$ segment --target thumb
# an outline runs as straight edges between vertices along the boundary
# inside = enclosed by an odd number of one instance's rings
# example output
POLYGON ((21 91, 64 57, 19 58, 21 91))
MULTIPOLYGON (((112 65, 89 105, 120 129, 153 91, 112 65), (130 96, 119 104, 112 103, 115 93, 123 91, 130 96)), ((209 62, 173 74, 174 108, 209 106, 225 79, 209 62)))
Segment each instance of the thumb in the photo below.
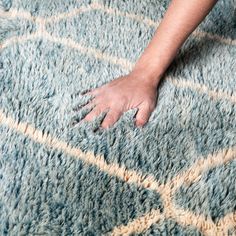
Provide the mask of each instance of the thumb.
POLYGON ((150 105, 143 105, 141 106, 140 106, 136 115, 135 124, 138 126, 142 126, 147 123, 151 115, 152 110, 153 110, 150 105))

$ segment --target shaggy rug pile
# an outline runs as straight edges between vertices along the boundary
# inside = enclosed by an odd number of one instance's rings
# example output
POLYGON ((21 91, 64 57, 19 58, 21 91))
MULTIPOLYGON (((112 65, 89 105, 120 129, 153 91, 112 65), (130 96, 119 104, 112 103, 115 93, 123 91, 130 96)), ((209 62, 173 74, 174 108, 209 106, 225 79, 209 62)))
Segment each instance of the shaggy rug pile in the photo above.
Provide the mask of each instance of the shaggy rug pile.
POLYGON ((158 89, 158 98, 157 105, 148 122, 142 129, 135 126, 133 117, 137 110, 133 109, 123 114, 117 123, 107 130, 96 130, 104 116, 100 116, 92 122, 84 123, 80 125, 76 123, 86 114, 86 110, 76 111, 72 108, 89 98, 79 95, 84 90, 97 87, 120 76, 128 73, 151 39, 168 6, 169 1, 133 0, 0 0, 0 235, 168 235, 236 235, 236 33, 235 0, 219 0, 211 12, 187 40, 166 73, 158 89))

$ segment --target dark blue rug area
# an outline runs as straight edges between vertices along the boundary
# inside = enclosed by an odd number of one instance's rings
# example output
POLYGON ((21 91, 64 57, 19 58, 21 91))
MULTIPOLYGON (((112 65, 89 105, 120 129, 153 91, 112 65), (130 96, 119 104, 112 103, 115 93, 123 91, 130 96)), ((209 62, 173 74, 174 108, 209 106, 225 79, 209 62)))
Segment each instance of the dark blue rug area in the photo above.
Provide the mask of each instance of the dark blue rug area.
POLYGON ((99 86, 129 72, 151 39, 168 5, 168 1, 132 0, 93 0, 0 0, 0 235, 157 235, 236 235, 236 52, 236 35, 235 0, 219 0, 211 12, 186 41, 166 73, 158 89, 158 98, 157 105, 145 127, 141 130, 135 126, 133 120, 136 109, 125 112, 115 125, 107 130, 94 131, 100 124, 102 116, 92 122, 75 125, 88 111, 76 112, 71 108, 88 98, 78 95, 81 91, 99 86))

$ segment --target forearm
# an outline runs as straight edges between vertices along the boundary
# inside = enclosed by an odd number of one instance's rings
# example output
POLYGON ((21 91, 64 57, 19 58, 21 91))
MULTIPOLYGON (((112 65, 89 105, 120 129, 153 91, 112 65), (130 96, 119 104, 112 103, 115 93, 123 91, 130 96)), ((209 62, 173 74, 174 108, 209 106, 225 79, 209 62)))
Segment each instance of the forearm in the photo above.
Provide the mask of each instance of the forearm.
POLYGON ((161 77, 170 64, 174 58, 178 50, 187 38, 201 22, 213 7, 218 0, 172 0, 165 14, 152 39, 135 65, 132 71, 133 74, 137 74, 147 80, 151 83, 158 84, 161 77))

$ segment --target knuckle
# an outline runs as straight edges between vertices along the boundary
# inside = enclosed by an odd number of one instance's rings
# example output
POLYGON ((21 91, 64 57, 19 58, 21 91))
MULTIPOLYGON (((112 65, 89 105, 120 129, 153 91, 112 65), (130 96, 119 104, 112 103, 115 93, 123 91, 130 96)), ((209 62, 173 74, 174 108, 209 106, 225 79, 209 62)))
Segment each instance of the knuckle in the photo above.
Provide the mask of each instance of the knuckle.
POLYGON ((110 106, 113 107, 114 111, 116 109, 118 108, 116 107, 123 106, 123 104, 127 103, 128 99, 124 96, 117 96, 115 99, 111 97, 110 102, 110 106))

